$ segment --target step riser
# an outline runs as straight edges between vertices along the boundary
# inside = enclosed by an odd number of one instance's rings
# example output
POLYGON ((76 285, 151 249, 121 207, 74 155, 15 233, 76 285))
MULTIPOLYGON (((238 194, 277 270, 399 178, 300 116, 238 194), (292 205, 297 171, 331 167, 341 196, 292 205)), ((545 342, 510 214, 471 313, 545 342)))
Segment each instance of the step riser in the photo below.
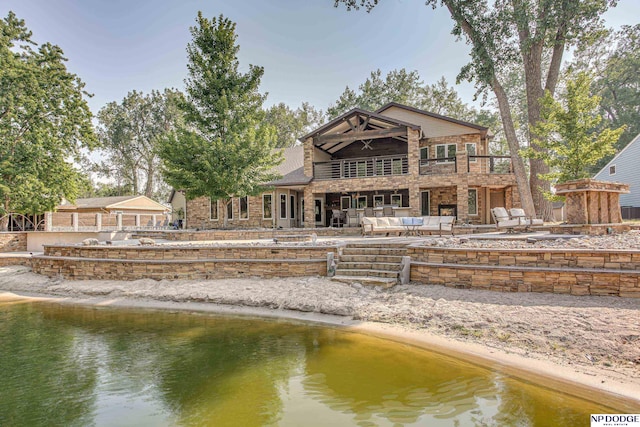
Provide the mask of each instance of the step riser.
POLYGON ((342 250, 343 255, 382 255, 403 256, 407 253, 406 249, 382 248, 351 248, 347 247, 342 250))
POLYGON ((340 258, 340 262, 352 262, 385 263, 395 263, 399 264, 402 260, 402 256, 382 255, 342 255, 340 258))
POLYGON ((397 284, 397 280, 393 279, 375 278, 370 277, 342 276, 335 276, 331 279, 334 281, 351 284, 358 283, 367 286, 379 286, 385 288, 389 288, 394 286, 397 284))
POLYGON ((340 269, 359 269, 363 270, 366 269, 375 270, 398 271, 400 270, 400 264, 396 263, 382 263, 360 262, 345 262, 341 261, 338 265, 340 269))
POLYGON ((336 275, 347 276, 377 277, 390 278, 397 278, 399 272, 389 271, 367 270, 346 269, 342 269, 338 266, 336 270, 336 275))

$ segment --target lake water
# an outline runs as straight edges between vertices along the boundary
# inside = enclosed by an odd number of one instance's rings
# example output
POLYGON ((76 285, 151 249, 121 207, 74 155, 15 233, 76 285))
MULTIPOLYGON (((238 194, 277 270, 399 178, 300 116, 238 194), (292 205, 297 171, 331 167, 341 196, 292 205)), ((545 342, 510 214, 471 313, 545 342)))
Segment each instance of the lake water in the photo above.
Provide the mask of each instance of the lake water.
POLYGON ((589 426, 589 414, 619 411, 517 380, 503 374, 417 348, 346 331, 301 323, 176 312, 79 307, 47 303, 0 303, 0 426, 351 426, 589 426))

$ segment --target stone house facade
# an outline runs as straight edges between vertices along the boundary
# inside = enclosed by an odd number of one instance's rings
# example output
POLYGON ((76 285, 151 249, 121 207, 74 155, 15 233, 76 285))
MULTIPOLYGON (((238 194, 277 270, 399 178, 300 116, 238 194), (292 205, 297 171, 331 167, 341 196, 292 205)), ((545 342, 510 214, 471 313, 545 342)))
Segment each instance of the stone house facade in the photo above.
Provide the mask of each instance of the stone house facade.
MULTIPOLYGON (((491 222, 490 207, 520 207, 516 182, 509 157, 490 155, 489 150, 490 132, 488 128, 391 102, 375 112, 354 109, 320 127, 302 138, 302 145, 285 149, 285 160, 278 170, 283 178, 269 184, 270 191, 255 197, 234 198, 230 210, 232 214, 229 226, 236 228, 277 227, 286 228, 301 227, 310 228, 331 226, 333 217, 347 211, 351 214, 355 211, 359 217, 372 210, 376 216, 391 212, 397 216, 455 215, 459 223, 487 224, 491 222)), ((187 225, 192 228, 220 228, 222 224, 221 204, 202 198, 187 202, 187 225)))

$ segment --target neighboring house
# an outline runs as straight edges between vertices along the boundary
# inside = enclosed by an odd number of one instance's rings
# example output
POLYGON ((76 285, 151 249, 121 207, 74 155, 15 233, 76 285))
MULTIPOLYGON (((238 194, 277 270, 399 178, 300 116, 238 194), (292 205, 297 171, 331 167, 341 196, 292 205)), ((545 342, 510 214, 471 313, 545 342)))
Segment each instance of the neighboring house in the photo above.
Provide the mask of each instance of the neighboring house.
POLYGON ((172 224, 176 221, 182 221, 183 223, 186 216, 186 209, 187 205, 185 196, 183 191, 179 190, 172 189, 169 197, 167 203, 171 205, 171 220, 172 224))
POLYGON ((640 170, 637 165, 640 160, 640 133, 623 149, 601 170, 593 178, 597 180, 618 182, 630 185, 630 193, 626 194, 620 194, 620 203, 623 219, 636 219, 640 218, 640 170))
MULTIPOLYGON (((230 227, 324 227, 330 224, 332 212, 353 209, 361 216, 366 208, 373 208, 377 214, 390 207, 396 216, 455 215, 460 221, 481 224, 491 223, 490 207, 520 207, 516 183, 509 157, 489 155, 488 144, 491 135, 488 128, 391 102, 375 112, 353 109, 301 138, 303 145, 285 149, 285 161, 277 168, 283 179, 269 183, 273 190, 256 197, 234 198, 230 210, 230 227)), ((216 228, 222 226, 221 204, 202 198, 187 202, 187 218, 189 227, 216 228)))
POLYGON ((81 198, 74 203, 65 202, 57 207, 52 215, 52 227, 67 227, 73 225, 72 214, 77 214, 80 227, 95 227, 99 214, 101 226, 115 226, 118 214, 122 214, 122 226, 132 227, 139 226, 151 226, 166 225, 169 208, 145 196, 115 196, 113 197, 81 198))

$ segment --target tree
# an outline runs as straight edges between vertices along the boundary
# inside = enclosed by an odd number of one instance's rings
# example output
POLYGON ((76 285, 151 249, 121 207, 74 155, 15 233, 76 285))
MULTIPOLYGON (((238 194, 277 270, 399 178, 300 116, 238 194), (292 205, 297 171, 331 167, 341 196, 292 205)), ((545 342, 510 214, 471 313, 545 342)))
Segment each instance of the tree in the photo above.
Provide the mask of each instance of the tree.
POLYGON ((553 183, 591 177, 589 167, 594 165, 603 157, 613 152, 615 143, 623 132, 624 127, 613 130, 603 125, 604 119, 599 113, 600 96, 589 96, 591 80, 586 73, 579 73, 574 80, 568 81, 566 91, 561 102, 556 100, 547 91, 541 101, 541 120, 534 130, 538 138, 536 144, 544 150, 529 149, 526 154, 539 158, 550 168, 550 172, 540 177, 553 183))
MULTIPOLYGON (((80 178, 78 172, 70 161, 74 157, 79 158, 81 147, 92 148, 96 142, 91 122, 92 116, 85 99, 84 83, 75 75, 67 71, 62 50, 57 46, 47 43, 37 46, 31 39, 31 34, 23 20, 18 19, 12 11, 0 22, 0 116, 0 217, 10 212, 33 214, 51 210, 65 198, 73 200, 78 192, 80 178)), ((0 228, 6 227, 5 221, 0 228)))
POLYGON ((163 162, 163 173, 167 182, 175 188, 184 190, 187 199, 206 196, 213 200, 222 200, 224 225, 227 226, 227 206, 232 197, 240 197, 259 194, 263 189, 263 183, 276 179, 278 175, 271 171, 282 159, 282 153, 275 149, 275 133, 273 127, 265 123, 262 107, 265 96, 259 93, 258 89, 264 68, 250 65, 247 73, 243 74, 238 71, 238 67, 235 23, 222 16, 208 20, 199 12, 196 21, 198 25, 190 29, 193 38, 187 47, 189 76, 186 82, 186 100, 179 105, 185 114, 185 126, 162 140, 159 153, 163 162))
MULTIPOLYGON (((591 87, 592 93, 601 97, 600 106, 601 112, 612 126, 616 127, 625 126, 625 130, 615 147, 618 151, 624 148, 640 131, 640 64, 640 23, 633 26, 623 26, 621 30, 610 34, 604 39, 596 43, 581 46, 569 68, 574 71, 594 70, 594 79, 591 87)), ((611 159, 611 155, 604 157, 591 171, 595 173, 611 159)))
POLYGON ((388 73, 383 80, 381 70, 372 71, 370 75, 359 87, 359 95, 347 86, 342 94, 336 102, 328 108, 327 113, 330 119, 335 118, 348 111, 354 108, 359 108, 370 111, 373 111, 390 102, 397 102, 402 104, 415 105, 420 95, 421 83, 419 75, 417 71, 407 72, 404 68, 399 70, 394 70, 388 73))
MULTIPOLYGON (((598 36, 602 27, 601 15, 611 5, 615 5, 616 0, 513 0, 497 1, 427 0, 426 4, 435 7, 442 5, 447 9, 453 21, 453 34, 471 45, 471 62, 463 67, 457 79, 474 81, 479 92, 492 91, 496 98, 510 151, 523 207, 529 216, 537 212, 548 219, 552 213, 551 205, 543 195, 550 190, 549 183, 539 177, 549 172, 548 168, 541 159, 531 159, 528 186, 524 162, 519 153, 522 144, 517 135, 508 94, 505 89, 505 73, 516 66, 525 77, 524 86, 526 95, 528 128, 526 145, 537 151, 543 150, 534 143, 537 139, 533 130, 540 120, 541 108, 540 100, 546 91, 553 97, 557 85, 565 49, 585 39, 598 36)), ((379 0, 336 0, 335 4, 345 3, 348 10, 365 6, 369 10, 377 5, 379 0)))
POLYGON ((321 110, 317 110, 307 102, 303 102, 301 106, 294 111, 285 104, 281 103, 274 105, 266 110, 265 123, 269 124, 274 127, 276 134, 276 146, 280 148, 296 145, 298 138, 303 135, 322 124, 324 116, 321 110))
POLYGON ((158 154, 158 142, 164 135, 180 126, 181 113, 177 106, 183 95, 178 91, 166 88, 163 92, 153 91, 148 95, 135 91, 128 93, 121 103, 111 102, 104 106, 98 114, 99 125, 98 136, 102 144, 103 161, 94 165, 93 170, 114 181, 119 188, 131 188, 132 195, 143 194, 148 197, 158 196, 165 189, 160 170, 160 160, 158 154))

